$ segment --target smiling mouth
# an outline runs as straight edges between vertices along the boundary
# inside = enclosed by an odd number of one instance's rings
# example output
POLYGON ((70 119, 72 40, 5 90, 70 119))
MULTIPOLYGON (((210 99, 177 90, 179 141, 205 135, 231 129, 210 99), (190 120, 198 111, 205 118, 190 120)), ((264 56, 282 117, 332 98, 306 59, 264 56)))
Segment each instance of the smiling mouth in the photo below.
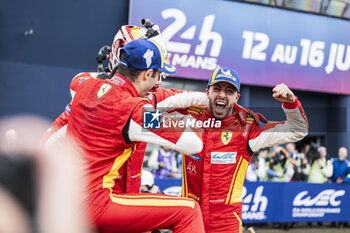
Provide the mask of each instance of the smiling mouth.
POLYGON ((226 101, 222 100, 217 100, 215 103, 215 112, 219 114, 223 114, 225 110, 227 104, 226 101))

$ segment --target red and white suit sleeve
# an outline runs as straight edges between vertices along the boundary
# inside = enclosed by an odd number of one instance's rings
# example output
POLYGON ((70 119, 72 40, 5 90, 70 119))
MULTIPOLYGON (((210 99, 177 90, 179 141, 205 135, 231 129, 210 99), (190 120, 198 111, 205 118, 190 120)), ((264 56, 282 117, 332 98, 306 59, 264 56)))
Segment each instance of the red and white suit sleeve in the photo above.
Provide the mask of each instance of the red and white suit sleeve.
POLYGON ((166 89, 160 88, 154 95, 154 99, 151 100, 156 103, 156 107, 161 111, 171 111, 175 109, 182 109, 193 106, 191 107, 206 108, 208 105, 208 99, 206 93, 203 92, 191 91, 182 90, 182 91, 174 89, 166 89))
MULTIPOLYGON (((283 103, 282 106, 288 120, 281 122, 277 122, 269 121, 262 127, 254 124, 250 131, 248 145, 252 152, 255 152, 262 148, 276 145, 280 145, 285 143, 298 141, 304 138, 308 133, 308 122, 303 108, 297 97, 293 103, 283 103)), ((264 124, 263 122, 260 124, 264 124)))
MULTIPOLYGON (((203 147, 203 143, 201 137, 201 133, 190 127, 181 127, 175 126, 169 123, 168 127, 164 127, 162 120, 160 129, 147 129, 143 128, 143 106, 140 105, 136 107, 131 117, 129 124, 128 136, 130 141, 141 141, 158 145, 164 146, 184 153, 189 154, 199 153, 203 147)), ((190 118, 193 116, 184 116, 190 118)), ((183 118, 184 122, 187 120, 183 118)))

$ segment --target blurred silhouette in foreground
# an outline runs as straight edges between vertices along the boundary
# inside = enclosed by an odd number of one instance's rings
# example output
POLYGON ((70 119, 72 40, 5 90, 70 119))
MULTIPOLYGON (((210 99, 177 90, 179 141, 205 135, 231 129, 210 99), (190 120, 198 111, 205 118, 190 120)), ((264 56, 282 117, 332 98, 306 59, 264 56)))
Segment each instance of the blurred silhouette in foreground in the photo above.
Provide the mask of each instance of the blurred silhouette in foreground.
POLYGON ((90 232, 87 223, 87 216, 84 216, 85 211, 83 211, 84 204, 82 163, 80 159, 68 145, 61 145, 58 147, 52 147, 42 150, 40 146, 41 137, 48 127, 49 122, 37 117, 31 116, 17 116, 0 119, 0 207, 0 233, 27 233, 31 232, 50 233, 75 232, 84 233, 90 232))

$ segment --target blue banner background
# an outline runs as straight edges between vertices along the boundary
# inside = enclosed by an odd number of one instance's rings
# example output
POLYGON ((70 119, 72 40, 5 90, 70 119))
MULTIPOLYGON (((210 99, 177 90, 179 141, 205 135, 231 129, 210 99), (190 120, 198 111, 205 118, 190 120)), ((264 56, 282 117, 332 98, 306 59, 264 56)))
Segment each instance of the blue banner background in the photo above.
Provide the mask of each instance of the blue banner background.
POLYGON ((141 17, 149 17, 160 26, 164 37, 168 42, 168 48, 171 54, 170 61, 179 68, 176 76, 186 78, 207 80, 215 66, 228 66, 237 70, 240 74, 242 83, 251 85, 272 86, 282 82, 295 89, 318 91, 343 94, 350 94, 350 31, 350 21, 268 7, 230 1, 221 1, 195 0, 191 1, 149 0, 146 5, 143 0, 131 0, 130 5, 129 24, 140 25, 141 17), (287 61, 288 55, 293 48, 295 52, 294 61, 287 61), (338 63, 335 57, 339 56, 338 63), (345 61, 345 53, 348 58, 345 61))
MULTIPOLYGON (((341 221, 350 222, 350 200, 349 196, 350 190, 350 185, 326 184, 314 184, 303 182, 292 182, 288 183, 272 182, 245 182, 243 193, 243 201, 242 216, 245 223, 281 222, 318 222, 341 221)), ((169 194, 174 194, 174 190, 179 191, 181 186, 181 179, 155 179, 155 184, 159 186, 162 190, 171 190, 169 194), (175 186, 177 188, 170 188, 175 186)))

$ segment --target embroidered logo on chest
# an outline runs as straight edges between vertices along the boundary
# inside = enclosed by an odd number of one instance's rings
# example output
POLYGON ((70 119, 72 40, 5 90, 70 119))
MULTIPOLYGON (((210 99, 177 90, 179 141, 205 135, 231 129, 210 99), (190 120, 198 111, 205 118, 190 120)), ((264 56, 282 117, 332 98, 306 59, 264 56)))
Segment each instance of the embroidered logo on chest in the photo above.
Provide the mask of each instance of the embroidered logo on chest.
POLYGON ((231 141, 232 137, 232 132, 230 131, 223 131, 221 134, 221 139, 224 145, 226 145, 231 141))
POLYGON ((211 164, 235 164, 236 162, 236 160, 237 152, 211 152, 211 164))

